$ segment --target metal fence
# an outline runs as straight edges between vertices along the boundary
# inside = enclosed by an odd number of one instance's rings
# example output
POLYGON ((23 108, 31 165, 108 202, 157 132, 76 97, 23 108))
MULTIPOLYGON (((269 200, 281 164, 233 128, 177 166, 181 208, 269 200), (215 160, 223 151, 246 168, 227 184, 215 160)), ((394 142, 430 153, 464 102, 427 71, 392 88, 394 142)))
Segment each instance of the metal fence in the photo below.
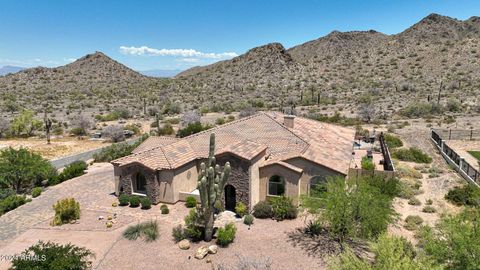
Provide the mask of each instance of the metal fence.
POLYGON ((379 140, 383 157, 383 162, 384 170, 387 171, 394 171, 394 167, 388 147, 386 144, 383 132, 382 132, 379 137, 379 140))
POLYGON ((475 184, 480 186, 480 172, 476 169, 470 164, 466 161, 447 144, 446 140, 474 140, 480 136, 479 131, 469 130, 465 132, 466 130, 431 130, 431 139, 440 151, 443 157, 461 174, 463 178, 475 184))

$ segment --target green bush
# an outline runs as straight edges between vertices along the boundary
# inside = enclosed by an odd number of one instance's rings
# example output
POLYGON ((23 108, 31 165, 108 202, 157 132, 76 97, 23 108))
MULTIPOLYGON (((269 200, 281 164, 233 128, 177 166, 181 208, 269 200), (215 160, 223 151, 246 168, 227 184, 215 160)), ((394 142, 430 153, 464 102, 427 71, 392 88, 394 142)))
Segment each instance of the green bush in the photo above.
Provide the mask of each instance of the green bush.
POLYGON ((88 166, 85 161, 75 161, 64 168, 63 170, 58 176, 59 181, 62 182, 82 175, 85 174, 84 170, 86 170, 88 166))
POLYGON ((182 240, 186 239, 187 237, 184 232, 184 229, 182 225, 178 225, 172 229, 172 236, 174 240, 175 243, 177 243, 181 241, 182 240))
POLYGON ((409 199, 408 203, 409 205, 413 205, 417 206, 422 204, 421 203, 420 200, 414 197, 413 197, 409 199))
POLYGON ((31 194, 33 198, 35 198, 41 195, 42 192, 42 188, 40 187, 35 187, 34 189, 33 187, 31 194))
POLYGON ((86 135, 86 130, 83 128, 79 127, 75 127, 71 129, 70 129, 69 133, 72 135, 78 136, 82 136, 86 135))
POLYGON ((244 224, 248 225, 252 225, 254 221, 254 217, 252 215, 248 214, 246 215, 245 215, 243 220, 244 224))
POLYGON ((458 186, 448 191, 449 192, 445 195, 445 199, 458 206, 465 205, 472 206, 476 206, 480 205, 480 189, 472 184, 467 184, 465 185, 460 187, 458 186))
POLYGON ((431 115, 439 114, 443 112, 443 107, 435 103, 425 103, 423 102, 419 103, 415 102, 415 103, 408 104, 405 108, 400 111, 400 114, 407 117, 423 117, 431 115))
POLYGON ((16 195, 16 192, 14 190, 10 189, 4 189, 0 188, 0 201, 3 200, 8 197, 12 195, 16 195))
POLYGON ((397 149, 393 152, 392 156, 397 159, 404 161, 407 161, 419 163, 431 163, 433 159, 421 150, 417 148, 413 147, 410 148, 405 148, 397 149))
POLYGON ((273 215, 272 206, 266 201, 260 201, 255 205, 253 209, 253 213, 254 217, 262 219, 263 218, 271 218, 273 215))
POLYGON ((293 219, 297 217, 297 207, 293 205, 292 199, 288 197, 282 196, 280 197, 274 197, 270 199, 270 203, 272 208, 273 216, 274 219, 280 221, 286 219, 293 219))
POLYGON ((208 125, 203 125, 199 122, 194 122, 196 123, 192 123, 188 124, 185 128, 178 130, 177 135, 177 136, 181 138, 186 137, 190 135, 195 134, 208 129, 212 128, 212 126, 208 125))
POLYGON ((140 198, 137 196, 135 196, 133 195, 129 197, 129 201, 130 207, 135 208, 140 206, 140 198))
POLYGON ((428 206, 430 205, 426 206, 422 209, 422 212, 427 213, 435 213, 436 211, 436 209, 432 206, 428 206))
POLYGON ((146 197, 142 197, 140 200, 141 205, 141 209, 145 209, 143 210, 150 209, 152 204, 152 203, 150 199, 151 198, 146 197))
POLYGON ((411 231, 417 230, 422 223, 423 223, 423 219, 420 216, 416 215, 410 215, 406 217, 405 222, 404 228, 411 231))
POLYGON ((123 235, 126 239, 131 240, 135 240, 139 237, 143 236, 146 242, 150 242, 155 241, 158 237, 159 232, 158 229, 158 225, 157 221, 148 221, 146 222, 145 222, 134 225, 129 226, 123 233, 123 235))
POLYGON ((318 219, 313 219, 315 220, 310 220, 307 224, 305 231, 307 234, 314 235, 318 235, 323 231, 323 227, 320 220, 318 219))
POLYGON ((161 214, 169 214, 169 209, 167 205, 163 204, 162 206, 161 204, 160 211, 161 209, 161 214))
POLYGON ((403 143, 400 138, 397 137, 393 135, 389 134, 386 134, 384 135, 385 141, 389 149, 391 149, 401 147, 403 146, 403 143))
POLYGON ((0 201, 0 215, 2 215, 24 204, 28 202, 25 196, 25 195, 20 196, 18 195, 11 195, 6 198, 0 201))
POLYGON ((93 258, 94 254, 88 249, 75 246, 71 244, 61 245, 55 243, 39 241, 38 243, 30 247, 17 256, 16 255, 12 261, 12 269, 19 270, 45 269, 60 270, 66 270, 89 269, 89 258, 93 258), (39 258, 37 259, 24 259, 26 258, 39 258))
POLYGON ((76 202, 74 198, 65 198, 67 199, 62 199, 58 201, 57 201, 55 205, 53 205, 53 209, 55 210, 55 216, 53 221, 53 225, 55 226, 60 225, 67 223, 68 223, 73 220, 78 220, 80 217, 80 206, 78 202, 76 202))
POLYGON ((94 158, 95 162, 108 162, 131 154, 134 149, 136 148, 144 141, 148 138, 148 134, 144 134, 133 144, 129 144, 125 142, 113 144, 109 146, 104 148, 98 153, 94 154, 93 158, 94 158))
POLYGON ((122 194, 118 197, 119 205, 122 206, 127 206, 129 203, 130 197, 126 194, 122 194))
POLYGON ((185 204, 187 208, 191 208, 196 207, 197 203, 197 202, 196 198, 192 196, 188 196, 187 198, 186 196, 186 200, 185 204))
POLYGON ((236 232, 236 228, 234 224, 232 223, 226 224, 224 228, 218 228, 217 244, 224 247, 227 246, 234 241, 236 232))
POLYGON ((373 160, 365 156, 363 156, 361 162, 361 167, 363 170, 367 170, 371 171, 375 170, 375 163, 374 165, 373 160))
POLYGON ((247 206, 243 203, 241 202, 237 202, 235 208, 235 212, 241 217, 245 216, 248 212, 247 206))
POLYGON ((195 208, 191 209, 190 210, 189 215, 187 215, 184 219, 186 226, 184 229, 184 233, 186 237, 187 238, 192 241, 195 242, 202 240, 203 233, 203 229, 199 226, 201 217, 200 217, 195 208))

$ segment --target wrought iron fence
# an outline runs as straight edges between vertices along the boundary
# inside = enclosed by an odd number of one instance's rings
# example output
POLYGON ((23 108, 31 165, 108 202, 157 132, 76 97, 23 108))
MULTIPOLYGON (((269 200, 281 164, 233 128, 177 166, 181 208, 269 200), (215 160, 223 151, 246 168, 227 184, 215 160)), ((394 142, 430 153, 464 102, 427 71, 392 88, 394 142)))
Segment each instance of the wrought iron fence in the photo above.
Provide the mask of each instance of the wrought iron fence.
POLYGON ((480 172, 470 164, 466 161, 462 159, 460 155, 455 152, 445 141, 448 140, 475 140, 480 138, 480 131, 472 130, 433 130, 432 128, 431 134, 431 138, 441 152, 443 156, 449 159, 460 173, 466 180, 472 181, 480 186, 480 172))
POLYGON ((379 140, 382 153, 384 162, 383 164, 385 172, 386 171, 394 171, 394 168, 390 153, 388 148, 386 144, 383 132, 382 132, 379 137, 379 140))

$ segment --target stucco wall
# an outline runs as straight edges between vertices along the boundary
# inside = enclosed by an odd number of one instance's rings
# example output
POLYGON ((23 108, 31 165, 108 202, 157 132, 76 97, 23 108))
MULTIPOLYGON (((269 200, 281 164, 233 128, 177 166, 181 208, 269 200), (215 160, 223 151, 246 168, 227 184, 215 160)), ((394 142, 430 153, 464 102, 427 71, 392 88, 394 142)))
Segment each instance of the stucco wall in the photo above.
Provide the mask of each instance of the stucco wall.
POLYGON ((259 166, 264 162, 265 152, 265 151, 259 155, 254 159, 251 161, 251 165, 249 169, 250 181, 250 210, 252 210, 254 205, 258 203, 260 200, 260 177, 259 166))
POLYGON ((285 180, 285 195, 292 198, 296 200, 298 198, 300 189, 299 190, 300 183, 300 179, 302 174, 286 168, 283 166, 277 164, 273 164, 268 166, 260 168, 260 183, 259 194, 260 200, 266 200, 268 195, 268 182, 270 178, 275 175, 282 176, 285 180))
POLYGON ((286 162, 304 170, 300 182, 300 194, 308 194, 309 190, 310 179, 315 176, 322 176, 326 177, 333 176, 346 176, 339 173, 326 167, 325 167, 302 158, 296 158, 285 161, 286 162))
POLYGON ((190 192, 196 189, 197 187, 198 174, 197 163, 196 161, 193 161, 179 168, 174 171, 173 184, 174 188, 173 189, 173 199, 175 203, 180 199, 179 192, 190 192))

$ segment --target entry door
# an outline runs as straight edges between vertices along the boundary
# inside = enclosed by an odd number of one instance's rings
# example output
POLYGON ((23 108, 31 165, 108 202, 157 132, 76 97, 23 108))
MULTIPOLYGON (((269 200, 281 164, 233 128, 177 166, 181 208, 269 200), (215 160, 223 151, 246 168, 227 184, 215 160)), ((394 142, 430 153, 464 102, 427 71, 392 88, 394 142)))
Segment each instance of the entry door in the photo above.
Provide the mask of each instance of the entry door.
POLYGON ((235 212, 236 200, 236 193, 235 188, 231 185, 226 185, 225 188, 224 192, 225 194, 225 209, 231 211, 235 212))

